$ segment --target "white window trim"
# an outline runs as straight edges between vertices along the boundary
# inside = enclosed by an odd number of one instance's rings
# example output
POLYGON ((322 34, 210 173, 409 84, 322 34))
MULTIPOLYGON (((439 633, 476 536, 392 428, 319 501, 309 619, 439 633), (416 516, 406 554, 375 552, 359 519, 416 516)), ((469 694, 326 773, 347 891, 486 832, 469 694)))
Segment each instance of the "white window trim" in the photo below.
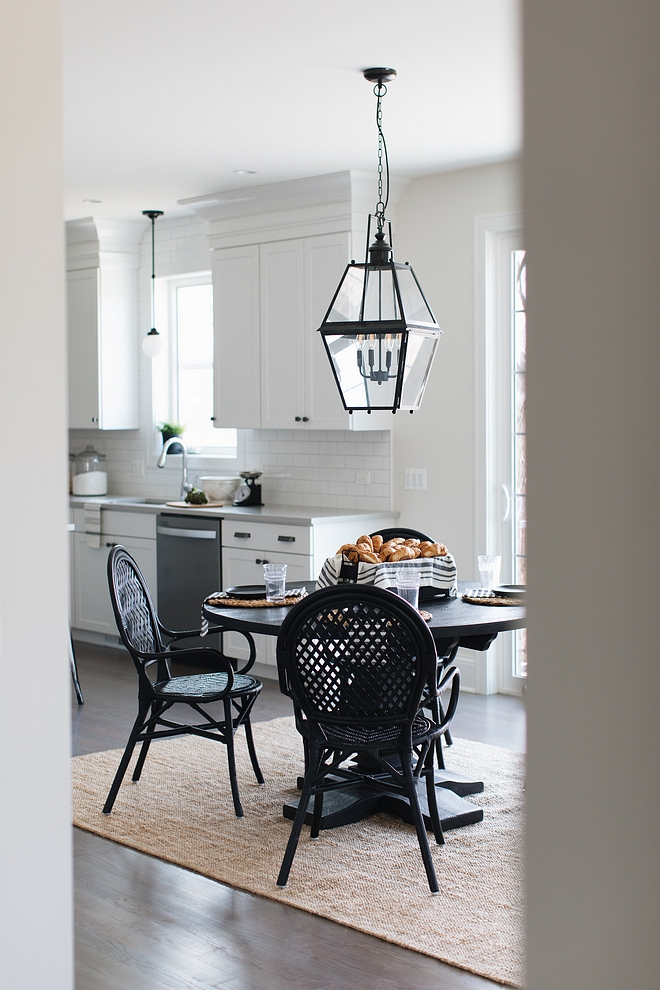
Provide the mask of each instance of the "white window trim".
MULTIPOLYGON (((162 449, 162 440, 157 424, 174 418, 171 410, 175 401, 177 385, 176 369, 176 329, 175 294, 178 287, 211 283, 211 270, 205 270, 160 277, 156 279, 155 293, 156 325, 165 338, 163 353, 150 361, 150 403, 152 430, 152 438, 149 448, 148 461, 151 467, 155 465, 162 449)), ((194 448, 188 453, 189 473, 233 474, 244 469, 245 457, 244 431, 237 429, 237 444, 236 457, 230 457, 208 448, 202 448, 203 452, 196 453, 194 448)))

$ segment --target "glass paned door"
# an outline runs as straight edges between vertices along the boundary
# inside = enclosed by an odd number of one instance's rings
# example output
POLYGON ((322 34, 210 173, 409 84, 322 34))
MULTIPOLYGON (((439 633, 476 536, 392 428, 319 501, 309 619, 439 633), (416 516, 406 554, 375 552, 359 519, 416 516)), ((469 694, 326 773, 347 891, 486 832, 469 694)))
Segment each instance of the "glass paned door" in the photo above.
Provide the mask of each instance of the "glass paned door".
MULTIPOLYGON (((513 451, 513 475, 510 488, 513 492, 512 547, 514 584, 527 584, 527 510, 526 436, 526 258, 524 250, 512 250, 510 276, 513 281, 511 295, 513 302, 511 317, 512 359, 512 402, 511 419, 513 451)), ((512 672, 515 677, 525 677, 527 673, 527 630, 519 630, 514 633, 513 642, 512 672)))
MULTIPOLYGON (((501 581, 507 584, 526 584, 527 575, 526 482, 526 334, 525 311, 525 255, 521 229, 505 220, 501 227, 494 226, 485 232, 485 311, 484 315, 485 429, 485 529, 484 552, 502 555, 501 581)), ((525 631, 500 634, 491 649, 497 691, 520 695, 527 669, 527 648, 525 631)))

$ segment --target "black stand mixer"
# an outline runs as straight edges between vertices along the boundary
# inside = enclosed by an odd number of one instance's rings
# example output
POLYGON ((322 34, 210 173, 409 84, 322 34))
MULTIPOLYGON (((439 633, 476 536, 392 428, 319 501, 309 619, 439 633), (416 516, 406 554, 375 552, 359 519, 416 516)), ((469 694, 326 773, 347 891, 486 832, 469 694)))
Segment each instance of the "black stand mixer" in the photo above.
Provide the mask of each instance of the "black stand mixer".
POLYGON ((233 505, 243 507, 255 507, 262 506, 261 495, 261 486, 255 483, 262 473, 261 471, 244 471, 239 474, 244 480, 236 492, 233 505))

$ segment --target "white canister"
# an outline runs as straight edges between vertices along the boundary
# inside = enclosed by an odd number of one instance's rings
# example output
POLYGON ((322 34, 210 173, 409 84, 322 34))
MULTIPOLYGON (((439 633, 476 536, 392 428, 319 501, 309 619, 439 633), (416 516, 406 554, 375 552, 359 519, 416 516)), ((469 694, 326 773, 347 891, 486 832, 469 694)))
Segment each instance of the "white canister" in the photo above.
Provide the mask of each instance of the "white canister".
POLYGON ((97 453, 92 446, 88 445, 85 450, 76 456, 73 476, 72 489, 74 495, 85 496, 95 496, 107 494, 107 474, 104 463, 105 455, 97 453))

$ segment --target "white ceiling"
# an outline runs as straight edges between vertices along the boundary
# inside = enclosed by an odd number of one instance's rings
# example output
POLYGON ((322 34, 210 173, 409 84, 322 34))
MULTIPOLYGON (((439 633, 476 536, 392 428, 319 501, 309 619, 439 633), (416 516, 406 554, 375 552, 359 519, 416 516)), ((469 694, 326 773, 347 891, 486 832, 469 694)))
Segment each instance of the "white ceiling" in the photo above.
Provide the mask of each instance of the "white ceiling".
POLYGON ((360 70, 371 65, 393 66, 398 72, 384 101, 384 126, 393 174, 414 177, 464 165, 500 160, 517 154, 521 145, 519 0, 330 0, 65 0, 64 49, 65 148, 65 218, 93 215, 134 220, 145 209, 163 209, 168 217, 184 213, 176 200, 257 183, 267 183, 349 169, 374 171, 376 162, 375 99, 360 70), (235 175, 234 169, 254 169, 256 175, 235 175))

